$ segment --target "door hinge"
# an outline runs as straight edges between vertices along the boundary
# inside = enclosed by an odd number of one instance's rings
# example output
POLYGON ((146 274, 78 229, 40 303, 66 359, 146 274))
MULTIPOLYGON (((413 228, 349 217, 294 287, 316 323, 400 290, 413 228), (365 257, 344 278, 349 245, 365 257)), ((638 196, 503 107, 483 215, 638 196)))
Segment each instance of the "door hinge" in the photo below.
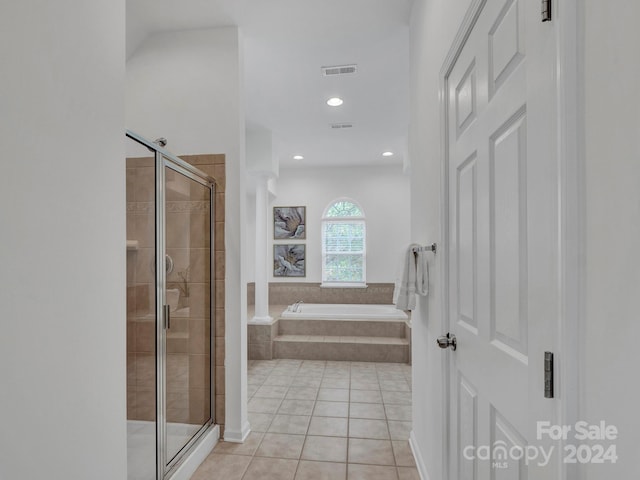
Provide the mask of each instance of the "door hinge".
POLYGON ((544 398, 554 398, 554 377, 553 373, 554 367, 554 354, 548 351, 544 353, 544 398))
POLYGON ((547 22, 552 20, 552 0, 542 0, 542 8, 541 12, 542 18, 542 22, 547 22))

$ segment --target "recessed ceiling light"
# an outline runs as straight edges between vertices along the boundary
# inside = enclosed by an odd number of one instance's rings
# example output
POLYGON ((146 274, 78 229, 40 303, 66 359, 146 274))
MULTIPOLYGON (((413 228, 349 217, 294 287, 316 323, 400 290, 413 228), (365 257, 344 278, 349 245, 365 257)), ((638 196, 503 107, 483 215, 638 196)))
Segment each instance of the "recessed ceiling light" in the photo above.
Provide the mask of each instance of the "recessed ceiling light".
POLYGON ((382 156, 386 157, 390 157, 394 155, 394 153, 390 151, 386 151, 382 153, 382 156))
POLYGON ((296 155, 292 157, 294 158, 292 159, 297 160, 302 160, 305 158, 301 155, 296 155))
POLYGON ((343 104, 343 100, 341 98, 337 97, 333 97, 326 101, 329 106, 337 107, 343 104))

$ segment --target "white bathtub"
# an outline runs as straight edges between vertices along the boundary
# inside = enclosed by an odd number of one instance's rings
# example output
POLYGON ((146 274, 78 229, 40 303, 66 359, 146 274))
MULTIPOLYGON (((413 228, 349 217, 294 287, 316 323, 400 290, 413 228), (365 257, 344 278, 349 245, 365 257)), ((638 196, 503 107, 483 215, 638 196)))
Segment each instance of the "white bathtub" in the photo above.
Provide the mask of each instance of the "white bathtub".
POLYGON ((290 306, 282 312, 281 318, 290 319, 332 319, 339 320, 346 319, 381 320, 407 320, 408 317, 404 311, 397 310, 394 305, 362 304, 312 304, 302 303, 295 309, 298 311, 292 311, 293 306, 290 306))

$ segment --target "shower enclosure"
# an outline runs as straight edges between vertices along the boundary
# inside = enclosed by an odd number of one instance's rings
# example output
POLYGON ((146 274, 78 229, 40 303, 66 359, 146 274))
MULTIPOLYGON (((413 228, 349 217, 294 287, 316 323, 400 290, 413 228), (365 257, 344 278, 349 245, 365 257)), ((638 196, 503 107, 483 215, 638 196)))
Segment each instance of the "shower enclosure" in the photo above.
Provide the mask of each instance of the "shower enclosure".
POLYGON ((127 391, 128 445, 128 480, 161 480, 170 477, 214 427, 213 372, 211 361, 214 346, 212 341, 213 257, 211 253, 213 220, 214 179, 156 144, 128 131, 127 139, 127 391))

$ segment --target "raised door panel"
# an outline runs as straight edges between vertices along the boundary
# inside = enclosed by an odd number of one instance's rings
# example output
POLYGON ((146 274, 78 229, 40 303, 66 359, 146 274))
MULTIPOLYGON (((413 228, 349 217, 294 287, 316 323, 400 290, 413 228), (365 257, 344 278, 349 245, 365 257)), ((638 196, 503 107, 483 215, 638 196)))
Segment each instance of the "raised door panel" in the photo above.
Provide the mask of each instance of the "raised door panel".
POLYGON ((478 395, 476 390, 469 381, 461 375, 458 378, 457 393, 458 391, 457 408, 457 415, 459 420, 458 427, 458 447, 457 451, 459 456, 457 460, 459 476, 460 480, 477 480, 478 468, 477 459, 475 453, 478 447, 478 395))
POLYGON ((525 111, 523 107, 509 120, 490 138, 490 198, 491 266, 491 309, 490 313, 492 340, 506 352, 522 361, 526 361, 527 349, 527 250, 526 193, 526 120, 525 111))
POLYGON ((477 241, 476 232, 477 221, 476 217, 477 195, 476 154, 474 153, 457 168, 456 192, 456 228, 457 236, 456 240, 457 250, 456 264, 457 268, 457 303, 458 321, 463 325, 469 328, 472 332, 477 333, 476 301, 476 281, 477 277, 476 246, 477 241))

